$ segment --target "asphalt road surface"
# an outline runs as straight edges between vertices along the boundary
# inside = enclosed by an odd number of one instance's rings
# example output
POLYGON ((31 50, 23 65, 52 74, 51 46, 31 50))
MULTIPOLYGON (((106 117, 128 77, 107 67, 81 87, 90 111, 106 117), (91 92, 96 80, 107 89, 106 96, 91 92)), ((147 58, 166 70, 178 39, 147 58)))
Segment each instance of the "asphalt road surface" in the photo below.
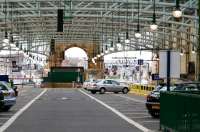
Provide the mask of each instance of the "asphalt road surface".
MULTIPOLYGON (((100 94, 92 95, 85 91, 81 92, 80 90, 74 89, 48 89, 42 96, 35 100, 35 102, 28 108, 18 117, 14 121, 5 131, 8 132, 141 132, 141 126, 137 126, 137 123, 133 121, 132 125, 131 123, 132 121, 128 121, 124 119, 111 110, 107 108, 97 101, 89 96, 92 96, 98 99, 107 104, 111 101, 109 105, 113 104, 112 108, 114 108, 117 100, 121 101, 126 100, 124 103, 128 103, 128 98, 120 97, 125 95, 117 94, 119 95, 110 94, 98 95, 100 94), (85 92, 86 94, 82 93, 85 92)), ((126 110, 132 110, 135 108, 127 108, 130 106, 126 106, 126 110)), ((157 126, 154 128, 157 129, 157 126)), ((123 105, 119 107, 123 107, 123 105)), ((136 102, 141 103, 142 102, 136 102)))

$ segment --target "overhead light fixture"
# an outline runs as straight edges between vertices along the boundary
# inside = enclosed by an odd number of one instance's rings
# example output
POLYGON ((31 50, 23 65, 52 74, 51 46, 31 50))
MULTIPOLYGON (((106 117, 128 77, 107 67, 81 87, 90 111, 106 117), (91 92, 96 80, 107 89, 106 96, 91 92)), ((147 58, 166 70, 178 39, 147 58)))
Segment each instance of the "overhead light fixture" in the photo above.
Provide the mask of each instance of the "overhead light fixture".
POLYGON ((92 58, 92 61, 95 65, 95 60, 96 59, 92 58))
POLYGON ((157 30, 158 26, 157 24, 151 24, 150 27, 151 30, 153 31, 157 30))
POLYGON ((113 51, 114 51, 113 41, 111 41, 111 43, 110 50, 113 51))
POLYGON ((121 45, 120 41, 120 37, 118 35, 118 40, 116 45, 118 46, 116 47, 120 47, 121 45))
POLYGON ((103 56, 104 55, 103 48, 103 43, 102 45, 102 49, 100 55, 103 56))
POLYGON ((135 35, 136 38, 141 38, 142 35, 140 34, 142 33, 136 32, 135 35))
POLYGON ((153 31, 157 30, 158 26, 156 23, 156 16, 155 11, 156 7, 155 0, 153 0, 154 4, 153 2, 153 18, 151 26, 150 24, 150 29, 153 31))
POLYGON ((192 53, 195 54, 195 48, 193 44, 192 47, 192 53))
POLYGON ((175 9, 172 13, 175 18, 180 18, 182 16, 182 12, 180 8, 179 0, 176 0, 176 5, 175 9))
POLYGON ((104 56, 104 53, 102 51, 101 56, 104 56))
POLYGON ((101 54, 98 54, 97 57, 100 58, 101 56, 101 54))
POLYGON ((8 38, 4 38, 3 43, 8 44, 9 43, 9 39, 8 38))
POLYGON ((121 43, 117 43, 117 47, 120 48, 121 48, 121 43))
POLYGON ((140 27, 140 23, 139 19, 140 11, 139 13, 140 9, 140 4, 139 0, 138 1, 138 17, 137 22, 138 20, 137 26, 137 30, 135 34, 135 36, 137 39, 141 38, 140 27))
POLYGON ((126 5, 126 29, 127 29, 126 33, 126 37, 125 42, 126 44, 130 43, 129 35, 129 31, 128 18, 128 0, 125 2, 127 2, 126 5))
POLYGON ((5 34, 3 42, 7 44, 9 43, 8 35, 7 28, 7 1, 5 0, 5 4, 4 8, 5 14, 4 12, 5 16, 5 21, 4 19, 5 23, 5 34))
POLYGON ((108 50, 108 46, 106 44, 105 51, 106 55, 109 51, 108 50))
POLYGON ((183 50, 181 47, 180 55, 183 56, 184 55, 183 50))
POLYGON ((114 47, 111 47, 110 50, 113 51, 114 51, 114 47))
POLYGON ((126 44, 130 43, 130 41, 128 31, 126 33, 126 37, 125 42, 126 44))
POLYGON ((11 48, 15 48, 17 46, 15 44, 11 43, 10 42, 10 46, 11 48))
POLYGON ((97 58, 98 57, 94 57, 95 61, 97 58))
POLYGON ((3 42, 7 44, 9 43, 8 34, 7 30, 6 32, 5 30, 5 34, 3 42))

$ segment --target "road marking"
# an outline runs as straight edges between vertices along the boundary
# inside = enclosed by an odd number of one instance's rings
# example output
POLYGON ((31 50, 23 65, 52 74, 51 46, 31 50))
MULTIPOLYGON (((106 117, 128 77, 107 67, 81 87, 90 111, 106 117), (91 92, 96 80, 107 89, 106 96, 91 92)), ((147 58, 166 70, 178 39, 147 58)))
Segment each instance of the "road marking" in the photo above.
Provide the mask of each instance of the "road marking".
POLYGON ((0 116, 12 116, 14 113, 13 114, 1 113, 0 112, 0 116))
POLYGON ((145 120, 147 121, 142 121, 142 123, 159 123, 160 121, 159 120, 155 120, 151 121, 152 120, 145 120))
POLYGON ((0 120, 5 120, 9 119, 9 117, 0 117, 0 120))
POLYGON ((149 118, 153 118, 150 116, 143 116, 141 117, 129 117, 131 118, 138 119, 149 118))
POLYGON ((145 103, 145 101, 140 100, 129 97, 124 96, 120 95, 114 95, 117 96, 130 100, 141 103, 145 103))
POLYGON ((38 99, 48 90, 46 89, 44 89, 41 93, 28 103, 22 108, 17 112, 7 121, 0 127, 0 132, 4 132, 18 117, 25 111, 38 99))
POLYGON ((131 115, 148 115, 148 113, 126 113, 124 114, 131 115))
POLYGON ((96 99, 96 98, 81 90, 79 90, 79 91, 89 97, 102 105, 113 112, 114 113, 116 114, 120 117, 126 121, 130 124, 133 125, 139 129, 144 132, 152 132, 152 131, 138 123, 129 118, 117 110, 115 109, 103 102, 98 99, 96 99))

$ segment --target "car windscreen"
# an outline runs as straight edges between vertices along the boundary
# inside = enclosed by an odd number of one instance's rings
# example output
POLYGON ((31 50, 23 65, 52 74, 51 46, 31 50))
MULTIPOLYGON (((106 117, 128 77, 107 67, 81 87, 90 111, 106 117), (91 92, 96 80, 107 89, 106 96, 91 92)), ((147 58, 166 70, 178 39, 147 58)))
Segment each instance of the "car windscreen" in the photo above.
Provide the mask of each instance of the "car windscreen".
POLYGON ((158 87, 157 85, 153 91, 160 91, 160 90, 163 86, 158 85, 158 87))
MULTIPOLYGON (((160 89, 159 91, 167 91, 167 86, 165 86, 161 88, 160 89)), ((176 87, 177 86, 170 86, 170 91, 174 90, 176 87)))
POLYGON ((0 90, 8 90, 7 87, 1 84, 0 85, 0 90))
POLYGON ((98 83, 102 80, 94 80, 94 83, 98 83))
POLYGON ((197 84, 180 84, 175 86, 177 87, 173 90, 180 91, 196 91, 200 90, 199 85, 197 84))

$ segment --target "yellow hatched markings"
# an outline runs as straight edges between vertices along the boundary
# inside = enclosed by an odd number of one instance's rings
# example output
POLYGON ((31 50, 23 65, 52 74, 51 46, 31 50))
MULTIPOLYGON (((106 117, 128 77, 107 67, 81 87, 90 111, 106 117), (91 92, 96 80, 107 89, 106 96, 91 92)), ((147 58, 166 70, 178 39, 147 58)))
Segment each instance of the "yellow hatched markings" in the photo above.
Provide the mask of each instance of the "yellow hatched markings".
POLYGON ((132 93, 142 96, 146 96, 152 91, 153 91, 155 86, 153 85, 144 85, 136 84, 132 84, 128 87, 130 87, 130 93, 132 93))

